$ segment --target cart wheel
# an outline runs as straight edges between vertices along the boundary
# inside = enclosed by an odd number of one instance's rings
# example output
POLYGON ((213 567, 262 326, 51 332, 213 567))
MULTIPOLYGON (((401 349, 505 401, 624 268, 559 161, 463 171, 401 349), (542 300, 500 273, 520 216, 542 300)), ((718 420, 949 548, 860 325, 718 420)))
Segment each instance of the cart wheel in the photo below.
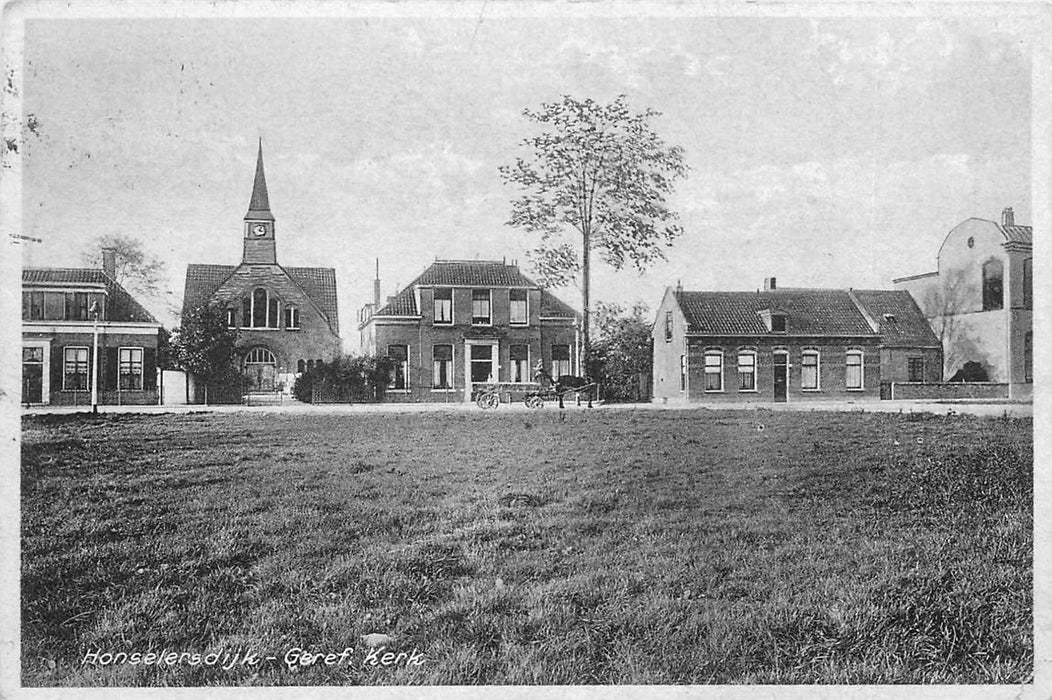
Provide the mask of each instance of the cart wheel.
POLYGON ((478 400, 478 405, 483 409, 496 409, 499 405, 499 396, 495 393, 487 393, 480 396, 478 400))
POLYGON ((527 408, 534 409, 539 409, 544 407, 544 403, 543 399, 539 396, 532 396, 527 398, 525 402, 527 408))

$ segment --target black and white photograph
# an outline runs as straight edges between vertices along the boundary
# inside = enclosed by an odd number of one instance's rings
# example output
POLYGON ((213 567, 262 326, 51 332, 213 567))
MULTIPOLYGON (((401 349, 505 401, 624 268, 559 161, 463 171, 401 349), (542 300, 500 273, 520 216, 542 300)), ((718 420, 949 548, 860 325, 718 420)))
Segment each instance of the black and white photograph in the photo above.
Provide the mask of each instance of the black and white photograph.
POLYGON ((3 316, 0 361, 2 608, 0 615, 0 696, 16 698, 149 688, 303 694, 335 687, 361 698, 385 685, 390 697, 672 696, 1048 698, 1048 476, 1049 381, 1047 260, 1052 212, 1052 18, 1047 4, 684 3, 674 2, 350 2, 12 0, 2 8, 3 55, 0 302, 3 316))

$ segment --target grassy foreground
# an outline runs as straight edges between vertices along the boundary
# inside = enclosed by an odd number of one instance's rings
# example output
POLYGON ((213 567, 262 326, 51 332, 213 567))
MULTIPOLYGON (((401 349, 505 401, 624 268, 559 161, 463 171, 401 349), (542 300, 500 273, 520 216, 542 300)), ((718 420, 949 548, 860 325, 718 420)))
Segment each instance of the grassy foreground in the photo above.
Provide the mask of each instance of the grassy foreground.
POLYGON ((544 411, 534 413, 375 414, 334 416, 233 414, 24 418, 22 456, 22 660, 24 685, 142 685, 820 683, 1019 683, 1030 677, 1032 666, 1032 421, 914 415, 687 411, 544 411), (218 652, 258 653, 258 664, 109 664, 89 653, 218 652), (419 652, 382 666, 359 637, 375 632, 391 636, 384 652, 419 652), (285 664, 290 649, 335 654, 354 649, 343 661, 285 664))

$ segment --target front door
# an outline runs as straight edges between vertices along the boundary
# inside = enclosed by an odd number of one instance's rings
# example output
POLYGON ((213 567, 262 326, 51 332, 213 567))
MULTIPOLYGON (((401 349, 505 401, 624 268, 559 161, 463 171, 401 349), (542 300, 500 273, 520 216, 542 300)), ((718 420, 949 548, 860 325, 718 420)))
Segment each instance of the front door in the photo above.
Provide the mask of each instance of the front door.
POLYGON ((773 378, 774 396, 774 401, 779 402, 785 402, 787 398, 788 362, 788 355, 785 353, 778 353, 774 355, 774 374, 773 378))
POLYGON ((250 391, 271 392, 275 390, 276 359, 269 349, 262 347, 255 347, 247 354, 244 365, 250 391))
POLYGON ((22 373, 22 402, 28 404, 38 404, 43 402, 43 369, 44 347, 25 346, 23 350, 22 373))
POLYGON ((465 374, 468 378, 466 385, 466 399, 470 401, 474 397, 474 384, 493 382, 498 381, 498 361, 499 357, 498 348, 498 343, 467 341, 465 354, 466 362, 465 374))

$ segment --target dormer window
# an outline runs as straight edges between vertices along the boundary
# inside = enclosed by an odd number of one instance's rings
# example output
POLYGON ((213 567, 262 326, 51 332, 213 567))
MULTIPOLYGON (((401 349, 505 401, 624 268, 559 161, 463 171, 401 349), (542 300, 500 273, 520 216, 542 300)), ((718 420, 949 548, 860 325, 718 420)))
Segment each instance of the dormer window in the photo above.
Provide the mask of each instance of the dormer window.
POLYGON ((786 333, 786 316, 782 314, 772 314, 771 319, 771 332, 776 333, 786 333))
POLYGON ((895 315, 891 313, 884 313, 882 316, 884 321, 888 323, 895 323, 896 319, 895 315))
POLYGON ((764 309, 757 312, 769 333, 787 333, 787 314, 783 311, 768 309, 764 309))

